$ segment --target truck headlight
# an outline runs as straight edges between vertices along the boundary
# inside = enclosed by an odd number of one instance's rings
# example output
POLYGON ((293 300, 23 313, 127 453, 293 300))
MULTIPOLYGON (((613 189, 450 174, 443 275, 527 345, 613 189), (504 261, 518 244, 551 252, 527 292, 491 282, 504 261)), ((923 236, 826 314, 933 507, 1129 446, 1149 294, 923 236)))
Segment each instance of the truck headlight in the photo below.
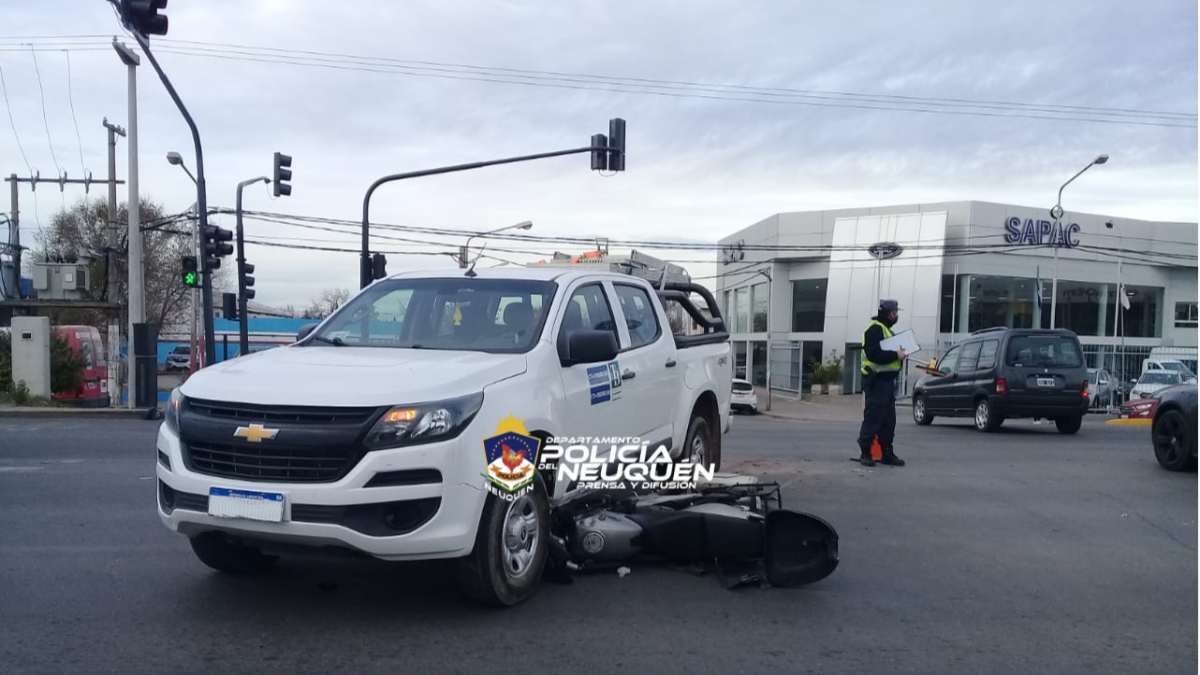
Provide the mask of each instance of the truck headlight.
POLYGON ((446 440, 456 437, 471 421, 482 405, 484 394, 478 393, 462 397, 437 402, 406 406, 397 406, 390 409, 383 415, 366 436, 364 443, 369 450, 446 440))
POLYGON ((184 398, 179 388, 175 388, 171 393, 165 414, 165 421, 168 429, 179 436, 179 413, 184 398))

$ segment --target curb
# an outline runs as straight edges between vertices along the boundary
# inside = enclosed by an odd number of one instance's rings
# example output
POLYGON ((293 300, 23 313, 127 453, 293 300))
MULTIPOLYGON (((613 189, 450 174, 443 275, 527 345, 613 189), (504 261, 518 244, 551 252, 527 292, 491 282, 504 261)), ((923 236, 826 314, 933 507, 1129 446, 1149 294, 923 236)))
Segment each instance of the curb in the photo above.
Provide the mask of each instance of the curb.
POLYGON ((1133 419, 1114 419, 1105 421, 1105 424, 1119 426, 1152 426, 1154 420, 1146 418, 1137 418, 1133 419))
POLYGON ((157 408, 151 409, 120 409, 104 408, 96 409, 11 407, 13 408, 0 408, 0 419, 130 419, 153 420, 161 419, 161 413, 157 408))

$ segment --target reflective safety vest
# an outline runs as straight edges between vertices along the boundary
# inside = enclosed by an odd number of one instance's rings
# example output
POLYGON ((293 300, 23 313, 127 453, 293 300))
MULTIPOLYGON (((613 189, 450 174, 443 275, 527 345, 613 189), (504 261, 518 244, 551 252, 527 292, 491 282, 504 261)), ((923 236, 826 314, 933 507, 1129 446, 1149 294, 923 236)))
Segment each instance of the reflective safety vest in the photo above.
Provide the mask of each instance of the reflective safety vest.
POLYGON ((897 360, 888 363, 878 364, 870 361, 865 352, 866 336, 866 332, 874 325, 880 326, 883 331, 885 339, 893 337, 893 334, 887 325, 877 320, 872 320, 864 331, 862 345, 864 348, 861 371, 862 375, 869 375, 873 373, 892 372, 899 372, 901 369, 901 362, 897 360))

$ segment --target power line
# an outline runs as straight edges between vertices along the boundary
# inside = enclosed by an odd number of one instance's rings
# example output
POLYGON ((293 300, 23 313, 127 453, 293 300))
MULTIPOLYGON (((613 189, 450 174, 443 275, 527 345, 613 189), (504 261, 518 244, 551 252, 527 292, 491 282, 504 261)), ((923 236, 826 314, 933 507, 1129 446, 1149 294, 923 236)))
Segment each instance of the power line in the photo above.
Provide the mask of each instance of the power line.
POLYGON ((73 101, 73 84, 72 79, 70 54, 69 50, 63 50, 66 56, 68 80, 68 88, 70 108, 77 138, 77 144, 81 166, 81 175, 86 176, 87 172, 84 162, 82 150, 82 143, 73 101))
POLYGON ((29 162, 16 128, 11 106, 3 73, 3 68, 0 66, 0 89, 2 89, 5 103, 8 115, 15 140, 23 160, 32 178, 33 169, 29 162))
MULTIPOLYGON (((160 51, 179 55, 287 65, 527 86, 727 101, 985 117, 1015 118, 1185 128, 1196 128, 1194 114, 1162 111, 931 97, 722 84, 544 71, 377 57, 218 43, 164 39, 160 51)), ((101 50, 84 42, 71 48, 82 50, 101 50)), ((63 42, 53 45, 61 51, 63 42)))
POLYGON ((39 67, 37 62, 36 53, 31 51, 31 55, 37 76, 38 83, 41 96, 41 104, 42 112, 48 143, 53 161, 56 168, 56 175, 61 177, 62 171, 57 161, 49 128, 45 102, 44 90, 39 67))
POLYGON ((315 62, 304 62, 268 55, 236 56, 193 48, 186 49, 164 46, 156 52, 230 60, 279 64, 441 79, 462 80, 547 88, 618 93, 689 99, 866 110, 1016 119, 1033 119, 1064 122, 1089 122, 1107 124, 1183 128, 1196 128, 1196 124, 1178 124, 1169 122, 1131 119, 1107 119, 1096 117, 1058 116, 1047 114, 989 112, 980 110, 949 110, 892 105, 867 105, 862 103, 760 98, 738 95, 722 95, 648 89, 633 89, 634 85, 615 86, 599 83, 592 85, 506 79, 501 75, 490 77, 463 74, 459 75, 418 71, 415 67, 393 66, 383 68, 315 62))

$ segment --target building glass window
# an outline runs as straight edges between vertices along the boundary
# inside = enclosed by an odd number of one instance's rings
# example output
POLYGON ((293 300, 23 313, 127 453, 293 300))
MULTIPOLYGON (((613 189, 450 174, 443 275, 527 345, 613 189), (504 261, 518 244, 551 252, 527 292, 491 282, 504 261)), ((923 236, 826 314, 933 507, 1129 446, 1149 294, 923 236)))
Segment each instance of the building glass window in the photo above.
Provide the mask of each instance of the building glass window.
POLYGON ((753 286, 751 290, 752 304, 752 321, 751 332, 760 333, 768 332, 768 288, 766 283, 761 283, 753 286))
POLYGON ((1177 302, 1175 305, 1175 327, 1180 328, 1196 328, 1198 325, 1198 302, 1177 302))
MULTIPOLYGON (((1127 285, 1125 288, 1130 305, 1129 309, 1123 309, 1118 301, 1116 284, 1066 281, 1060 279, 1058 283, 1058 302, 1055 327, 1067 329, 1079 335, 1107 337, 1117 335, 1154 338, 1161 337, 1163 320, 1163 288, 1157 287, 1127 285), (1115 324, 1119 316, 1120 328, 1115 324)), ((1050 328, 1052 281, 1043 280, 1043 303, 1040 328, 1050 328)))
POLYGON ((746 379, 747 359, 747 343, 743 341, 736 341, 734 345, 735 360, 734 375, 735 378, 746 379))
POLYGON ((943 333, 954 333, 953 321, 955 314, 955 302, 956 294, 954 290, 955 275, 941 275, 941 293, 939 313, 939 331, 943 333))
POLYGON ((726 290, 723 295, 723 304, 721 308, 721 312, 727 323, 732 320, 733 314, 733 291, 730 290, 726 290))
POLYGON ((734 333, 745 333, 749 331, 749 313, 750 307, 748 287, 743 287, 735 290, 735 320, 734 333))
POLYGON ((823 343, 819 341, 805 341, 802 343, 801 366, 801 388, 808 388, 810 383, 810 378, 816 366, 821 364, 823 352, 823 343))
POLYGON ((751 343, 751 383, 760 387, 766 387, 767 353, 767 345, 765 341, 755 341, 751 343))
MULTIPOLYGON (((972 275, 968 308, 967 331, 971 332, 993 327, 1032 328, 1034 324, 1034 315, 1036 308, 1036 280, 1022 278, 972 275)), ((946 284, 943 276, 943 296, 947 286, 952 290, 953 282, 946 284)), ((948 302, 953 313, 953 298, 948 302)), ((947 299, 943 297, 943 307, 947 306, 947 299)), ((942 322, 950 320, 943 317, 942 322)))
POLYGON ((791 331, 796 332, 823 332, 826 306, 827 279, 806 279, 792 281, 792 324, 791 331))

